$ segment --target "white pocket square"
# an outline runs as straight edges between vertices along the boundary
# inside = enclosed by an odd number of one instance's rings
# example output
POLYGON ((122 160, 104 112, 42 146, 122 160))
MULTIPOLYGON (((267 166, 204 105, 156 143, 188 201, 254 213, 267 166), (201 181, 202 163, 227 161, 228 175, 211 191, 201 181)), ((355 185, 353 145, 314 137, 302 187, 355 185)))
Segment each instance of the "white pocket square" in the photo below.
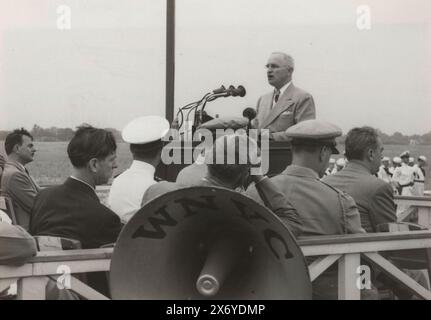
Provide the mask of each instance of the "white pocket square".
POLYGON ((292 112, 290 111, 286 111, 282 113, 281 114, 281 115, 286 116, 292 114, 292 112))

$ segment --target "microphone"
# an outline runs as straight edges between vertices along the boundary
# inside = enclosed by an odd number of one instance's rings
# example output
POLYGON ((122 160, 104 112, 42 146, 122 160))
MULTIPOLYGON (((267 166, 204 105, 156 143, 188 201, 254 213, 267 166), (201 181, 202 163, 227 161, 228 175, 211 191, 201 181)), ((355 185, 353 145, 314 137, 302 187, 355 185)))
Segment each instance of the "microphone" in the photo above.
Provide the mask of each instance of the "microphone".
POLYGON ((255 109, 250 107, 247 107, 243 112, 243 116, 249 119, 249 121, 251 121, 256 117, 257 113, 255 109))
POLYGON ((217 94, 226 93, 227 91, 227 90, 223 84, 221 87, 212 91, 214 93, 212 94, 217 94))
POLYGON ((244 117, 248 118, 247 131, 248 136, 250 132, 250 129, 252 129, 252 120, 256 117, 257 113, 255 109, 250 107, 246 107, 248 108, 244 109, 243 114, 244 117))
POLYGON ((243 97, 246 95, 246 91, 244 87, 240 85, 238 88, 235 88, 232 84, 227 90, 223 84, 221 87, 212 91, 213 95, 217 95, 219 97, 227 97, 231 96, 236 97, 236 96, 243 97))
POLYGON ((236 97, 236 96, 243 97, 246 95, 246 91, 244 87, 241 85, 239 85, 236 89, 235 87, 231 85, 228 90, 229 90, 231 96, 236 97))

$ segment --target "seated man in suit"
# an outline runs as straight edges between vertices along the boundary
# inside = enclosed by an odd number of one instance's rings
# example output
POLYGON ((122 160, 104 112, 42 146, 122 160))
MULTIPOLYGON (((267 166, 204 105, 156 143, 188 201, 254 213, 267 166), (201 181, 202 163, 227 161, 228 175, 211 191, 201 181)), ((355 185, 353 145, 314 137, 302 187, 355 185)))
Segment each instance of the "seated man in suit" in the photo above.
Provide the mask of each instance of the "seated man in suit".
POLYGON ((269 129, 269 138, 275 140, 280 141, 287 140, 285 133, 286 129, 302 121, 316 118, 315 106, 313 98, 310 94, 303 90, 294 86, 292 82, 292 76, 294 69, 294 61, 292 57, 284 53, 276 52, 271 54, 266 66, 267 70, 267 76, 269 84, 274 87, 274 90, 259 98, 257 105, 257 115, 253 123, 253 127, 259 129, 269 129))
POLYGON ((323 181, 351 195, 357 204, 361 217, 361 222, 364 229, 368 232, 377 232, 377 225, 387 223, 396 222, 396 209, 393 197, 393 193, 391 185, 375 176, 379 169, 381 164, 383 145, 381 139, 375 129, 369 127, 353 128, 347 135, 345 144, 346 148, 346 155, 348 162, 346 166, 343 170, 332 175, 323 178, 323 181))
POLYGON ((3 194, 11 198, 18 223, 28 231, 30 218, 30 212, 35 198, 40 189, 38 185, 30 175, 25 165, 33 161, 36 150, 33 143, 33 138, 27 130, 23 129, 16 129, 5 138, 5 150, 9 160, 5 163, 4 170, 1 180, 1 187, 3 194))
POLYGON ((122 227, 119 217, 112 211, 100 203, 95 191, 95 186, 107 183, 116 167, 116 142, 112 133, 102 129, 94 128, 90 126, 85 126, 79 128, 70 142, 67 149, 69 158, 73 166, 74 172, 62 185, 42 190, 37 197, 32 212, 32 219, 30 225, 30 231, 32 235, 44 235, 65 237, 80 241, 83 249, 97 248, 103 245, 115 242, 122 227))

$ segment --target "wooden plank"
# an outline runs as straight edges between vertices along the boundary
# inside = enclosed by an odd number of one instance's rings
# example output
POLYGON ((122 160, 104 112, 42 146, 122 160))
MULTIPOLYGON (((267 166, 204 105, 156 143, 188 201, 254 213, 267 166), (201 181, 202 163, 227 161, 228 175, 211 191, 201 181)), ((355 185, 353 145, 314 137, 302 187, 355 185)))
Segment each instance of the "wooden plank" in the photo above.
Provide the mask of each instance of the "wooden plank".
POLYGON ((338 280, 338 300, 360 300, 360 289, 357 285, 357 281, 358 277, 357 271, 360 266, 360 254, 346 254, 339 259, 338 280))
POLYGON ((18 295, 17 300, 45 300, 46 298, 45 290, 48 279, 47 277, 29 277, 27 278, 22 278, 18 280, 18 295))
POLYGON ((409 203, 414 203, 410 205, 420 205, 427 206, 431 207, 431 197, 423 196, 394 196, 394 200, 397 204, 401 202, 411 204, 409 203))
POLYGON ((376 242, 378 241, 397 240, 420 239, 427 239, 431 238, 431 231, 427 230, 425 231, 412 231, 392 233, 385 232, 381 233, 363 234, 336 235, 321 236, 315 237, 299 237, 298 241, 297 241, 300 246, 307 245, 323 244, 350 243, 371 242, 372 241, 376 242))
POLYGON ((317 259, 311 264, 308 266, 310 277, 310 281, 313 282, 320 275, 326 270, 342 256, 340 255, 332 255, 328 256, 325 256, 317 259))
POLYGON ((384 270, 385 270, 395 278, 406 286, 414 292, 420 297, 427 300, 431 300, 431 292, 427 290, 407 275, 395 266, 390 262, 377 253, 365 253, 364 255, 375 263, 384 270))
POLYGON ((33 276, 54 275, 63 272, 59 271, 63 265, 70 269, 72 274, 88 272, 106 271, 110 271, 110 262, 109 258, 104 260, 95 260, 73 261, 50 262, 38 263, 33 263, 33 276))
POLYGON ((52 251, 40 252, 33 258, 29 261, 30 263, 37 262, 45 262, 68 261, 91 260, 99 260, 111 259, 113 248, 105 248, 103 249, 92 249, 72 250, 52 251))
POLYGON ((395 250, 418 249, 431 248, 431 239, 423 239, 419 240, 413 239, 415 240, 389 241, 384 241, 360 243, 349 243, 343 244, 343 243, 308 246, 301 246, 302 251, 305 256, 311 256, 330 255, 339 254, 358 253, 365 252, 386 251, 395 250))
POLYGON ((418 207, 418 224, 424 226, 428 228, 431 228, 431 208, 418 207))
POLYGON ((25 264, 27 265, 19 266, 6 266, 4 265, 0 266, 0 279, 15 278, 30 276, 32 275, 32 265, 30 264, 25 264))

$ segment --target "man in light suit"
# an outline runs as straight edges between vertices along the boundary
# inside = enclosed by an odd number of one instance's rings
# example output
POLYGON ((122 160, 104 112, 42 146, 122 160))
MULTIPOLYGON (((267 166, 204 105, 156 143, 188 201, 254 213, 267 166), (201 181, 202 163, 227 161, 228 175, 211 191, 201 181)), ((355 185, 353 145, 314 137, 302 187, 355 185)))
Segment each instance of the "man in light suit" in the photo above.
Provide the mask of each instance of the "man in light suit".
POLYGON ((30 175, 25 167, 26 164, 33 161, 36 150, 33 143, 33 138, 29 132, 24 129, 16 129, 5 138, 5 151, 8 156, 8 160, 5 165, 1 181, 1 188, 3 194, 11 198, 18 223, 28 231, 30 218, 30 213, 34 200, 40 189, 38 185, 30 175))
POLYGON ((286 140, 285 131, 290 127, 302 121, 316 118, 315 107, 313 98, 310 94, 303 90, 294 86, 292 82, 292 76, 294 69, 294 61, 292 57, 284 53, 276 52, 271 54, 266 66, 267 70, 267 76, 269 84, 274 87, 274 90, 260 97, 257 103, 257 115, 253 123, 253 127, 259 129, 269 129, 269 139, 280 141, 286 140))

